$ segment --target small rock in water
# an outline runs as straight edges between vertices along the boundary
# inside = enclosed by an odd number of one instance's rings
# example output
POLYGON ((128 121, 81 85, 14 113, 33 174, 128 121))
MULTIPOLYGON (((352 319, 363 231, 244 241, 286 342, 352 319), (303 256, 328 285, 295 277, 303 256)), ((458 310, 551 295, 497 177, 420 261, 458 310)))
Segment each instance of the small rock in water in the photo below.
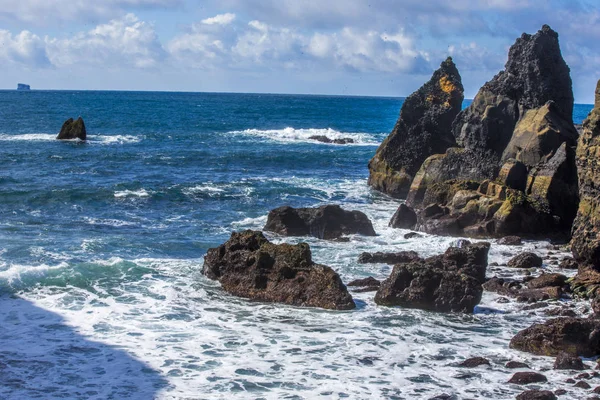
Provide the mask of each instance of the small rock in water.
POLYGON ((351 144, 355 142, 352 138, 345 138, 331 139, 328 137, 324 135, 314 135, 307 138, 310 140, 314 140, 319 142, 326 143, 331 144, 329 143, 338 144, 351 144))
POLYGON ((557 357, 554 364, 554 369, 559 370, 584 370, 585 367, 580 357, 573 356, 567 353, 561 352, 557 357))
POLYGON ((404 239, 420 238, 424 236, 420 234, 415 232, 410 232, 404 235, 404 239))
POLYGON ((518 400, 557 400, 556 396, 553 392, 545 390, 529 390, 520 394, 515 398, 518 400))
POLYGON ((74 121, 73 118, 68 119, 62 126, 61 130, 57 137, 58 140, 70 140, 75 139, 86 140, 86 128, 83 120, 80 116, 78 119, 74 121))
POLYGON ((529 369, 529 367, 526 363, 515 361, 509 361, 505 366, 510 369, 516 369, 525 368, 529 369))
POLYGON ((358 261, 360 263, 383 263, 392 265, 421 260, 417 252, 411 251, 404 251, 396 253, 385 253, 381 252, 373 253, 369 253, 365 252, 360 255, 358 261))
POLYGON ((537 268, 541 267, 543 262, 542 258, 535 254, 530 252, 526 252, 518 255, 509 261, 507 265, 513 268, 520 268, 524 269, 533 268, 537 268))
POLYGON ((588 383, 584 381, 578 381, 574 386, 579 388, 586 389, 590 389, 591 387, 592 386, 588 383))
POLYGON ((474 368, 483 365, 490 365, 490 361, 485 358, 481 357, 474 357, 468 359, 464 361, 458 365, 459 367, 470 368, 474 368))
POLYGON ((511 378, 508 382, 509 383, 517 384, 521 385, 525 385, 534 383, 547 382, 546 376, 536 372, 516 372, 511 378))
POLYGON ((568 257, 566 257, 560 262, 559 267, 559 268, 564 269, 577 270, 579 266, 577 262, 572 258, 568 257))
POLYGON ((358 292, 368 292, 377 291, 380 285, 380 281, 372 277, 366 277, 368 278, 354 280, 347 284, 348 287, 356 287, 360 288, 354 291, 358 292))
POLYGON ((501 245, 518 246, 522 245, 522 241, 521 237, 517 236, 505 236, 497 241, 496 243, 501 245))

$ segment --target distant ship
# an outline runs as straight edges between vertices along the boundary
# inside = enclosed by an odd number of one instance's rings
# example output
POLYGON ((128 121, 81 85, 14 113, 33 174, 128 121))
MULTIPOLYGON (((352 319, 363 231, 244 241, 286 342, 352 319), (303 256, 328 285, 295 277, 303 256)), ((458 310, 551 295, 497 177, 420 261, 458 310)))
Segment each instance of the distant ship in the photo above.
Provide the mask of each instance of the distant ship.
POLYGON ((29 91, 31 89, 29 84, 18 83, 17 90, 20 91, 29 91))

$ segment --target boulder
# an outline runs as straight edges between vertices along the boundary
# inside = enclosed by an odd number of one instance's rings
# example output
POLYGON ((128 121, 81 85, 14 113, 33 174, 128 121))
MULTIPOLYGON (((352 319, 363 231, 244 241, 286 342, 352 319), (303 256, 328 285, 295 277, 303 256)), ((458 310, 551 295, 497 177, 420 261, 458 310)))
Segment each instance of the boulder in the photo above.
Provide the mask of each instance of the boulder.
POLYGON ((329 267, 313 263, 309 245, 304 242, 296 245, 284 244, 276 245, 268 241, 261 232, 247 230, 243 232, 234 232, 228 241, 217 248, 209 249, 204 261, 203 272, 209 279, 218 280, 225 291, 233 295, 259 301, 281 303, 304 307, 317 307, 336 310, 349 310, 355 308, 354 301, 337 273, 329 267))
POLYGON ((556 356, 563 352, 575 356, 593 357, 600 354, 600 321, 578 318, 558 318, 549 320, 542 324, 535 324, 519 332, 510 342, 510 348, 516 349, 538 355, 551 356, 556 356))
POLYGON ((395 265, 391 274, 387 279, 383 281, 375 297, 375 302, 380 305, 391 306, 398 306, 443 312, 473 312, 475 306, 480 302, 483 291, 482 285, 485 280, 488 252, 491 244, 485 242, 468 245, 461 248, 451 247, 442 255, 395 265))
POLYGON ((566 269, 577 270, 579 267, 578 263, 572 258, 568 257, 562 260, 559 265, 559 268, 564 269, 566 269))
POLYGON ((525 191, 527 183, 528 174, 528 170, 526 165, 519 161, 512 159, 508 159, 510 160, 505 161, 500 169, 498 177, 499 182, 507 187, 517 190, 521 191, 525 191))
POLYGON ((568 278, 564 275, 556 273, 545 273, 534 279, 529 281, 527 284, 528 288, 532 289, 536 289, 548 287, 561 287, 565 285, 568 278))
POLYGON ((557 113, 567 120, 571 120, 574 102, 569 68, 562 57, 557 33, 545 24, 535 35, 523 34, 510 49, 505 69, 484 85, 477 94, 471 105, 459 114, 453 124, 453 130, 458 144, 465 148, 475 151, 490 151, 500 158, 513 136, 513 132, 519 120, 530 110, 541 108, 552 100, 555 104, 557 113))
POLYGON ((71 140, 75 139, 86 140, 87 135, 86 132, 86 128, 83 120, 80 116, 77 120, 73 120, 73 118, 69 118, 68 120, 64 122, 60 131, 57 137, 58 140, 71 140))
POLYGON ((576 158, 579 180, 579 191, 580 201, 576 217, 573 224, 571 247, 576 261, 584 265, 600 269, 600 238, 598 234, 600 230, 600 154, 598 150, 600 146, 600 80, 596 88, 595 106, 583 124, 583 129, 579 139, 576 154, 576 158))
POLYGON ((554 369, 559 370, 578 370, 580 371, 585 369, 585 366, 580 358, 567 353, 559 353, 554 363, 554 369))
POLYGON ((288 206, 284 206, 270 211, 264 230, 277 233, 286 236, 312 236, 322 239, 336 239, 343 235, 358 234, 369 236, 375 236, 376 234, 370 221, 364 213, 357 211, 349 211, 343 210, 339 205, 326 205, 315 208, 300 208, 296 209, 288 206))
POLYGON ((523 392, 516 397, 516 400, 558 400, 557 396, 551 391, 545 390, 528 390, 523 392))
POLYGON ((405 239, 420 238, 424 236, 416 232, 410 232, 406 234, 402 237, 405 239))
POLYGON ((455 145, 455 140, 451 132, 452 122, 461 109, 464 96, 460 75, 452 59, 448 58, 441 65, 439 69, 434 72, 432 78, 419 89, 404 100, 399 118, 392 132, 382 143, 369 163, 369 185, 375 189, 397 198, 405 198, 407 194, 414 176, 425 159, 433 154, 443 153, 446 149, 455 145))
POLYGON ((414 229, 417 222, 417 215, 413 209, 409 207, 405 204, 401 204, 397 210, 394 214, 389 224, 389 226, 393 228, 404 229, 414 229))
POLYGON ((522 245, 522 241, 521 237, 517 236, 505 236, 505 237, 498 239, 496 243, 500 245, 516 246, 520 246, 522 245))
POLYGON ((487 366, 491 365, 489 360, 485 358, 481 357, 474 357, 466 360, 459 364, 459 367, 470 368, 474 368, 483 365, 487 365, 487 366))
POLYGON ((571 290, 580 297, 593 299, 600 296, 600 272, 595 267, 589 266, 580 266, 576 275, 570 282, 571 290))
POLYGON ((358 279, 350 282, 347 286, 350 287, 357 287, 356 292, 366 292, 377 291, 380 286, 380 281, 372 277, 366 277, 368 278, 358 279))
POLYGON ((543 262, 542 258, 535 254, 530 252, 525 252, 520 254, 508 261, 507 266, 514 268, 538 268, 542 266, 543 262))
POLYGON ((529 369, 529 365, 525 363, 516 361, 509 361, 505 366, 506 368, 511 369, 520 369, 524 368, 525 369, 529 369))
POLYGON ((374 263, 395 264, 408 262, 420 260, 418 253, 411 251, 401 251, 403 252, 389 253, 379 252, 373 253, 363 252, 359 257, 358 262, 363 264, 370 263, 374 263))
POLYGON ((547 378, 543 375, 539 373, 527 371, 528 372, 516 372, 511 378, 508 382, 513 384, 524 385, 535 383, 547 382, 547 378))

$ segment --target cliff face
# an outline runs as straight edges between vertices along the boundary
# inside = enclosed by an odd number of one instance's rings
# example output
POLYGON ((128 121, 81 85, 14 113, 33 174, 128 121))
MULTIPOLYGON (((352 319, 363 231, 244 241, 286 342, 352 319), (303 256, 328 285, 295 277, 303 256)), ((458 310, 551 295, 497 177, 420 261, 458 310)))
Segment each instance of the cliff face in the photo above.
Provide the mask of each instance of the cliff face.
POLYGON ((600 80, 596 89, 595 106, 583 124, 583 129, 579 139, 576 156, 579 181, 579 187, 580 201, 578 211, 573 226, 573 235, 571 245, 574 256, 579 263, 585 266, 590 266, 600 270, 600 239, 599 235, 600 229, 600 80))
POLYGON ((452 59, 448 57, 428 82, 404 101, 399 118, 392 132, 383 142, 378 149, 374 157, 369 163, 369 185, 378 190, 397 198, 405 198, 410 187, 413 177, 427 157, 433 154, 443 153, 448 148, 456 145, 451 129, 452 122, 461 109, 464 93, 460 75, 452 59))

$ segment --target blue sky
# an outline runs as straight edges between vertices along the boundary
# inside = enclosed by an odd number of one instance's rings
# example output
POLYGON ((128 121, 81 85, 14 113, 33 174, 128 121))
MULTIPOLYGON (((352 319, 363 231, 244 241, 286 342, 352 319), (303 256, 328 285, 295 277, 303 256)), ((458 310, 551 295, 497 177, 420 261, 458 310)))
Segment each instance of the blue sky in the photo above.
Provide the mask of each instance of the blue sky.
POLYGON ((0 61, 3 67, 0 88, 13 89, 19 81, 38 89, 89 89, 255 92, 405 96, 418 88, 447 55, 452 55, 462 75, 467 97, 472 98, 480 86, 503 68, 509 47, 522 32, 535 33, 545 22, 559 33, 563 55, 571 68, 576 103, 592 103, 596 81, 600 78, 600 0, 453 0, 298 0, 0 0, 0 61))

